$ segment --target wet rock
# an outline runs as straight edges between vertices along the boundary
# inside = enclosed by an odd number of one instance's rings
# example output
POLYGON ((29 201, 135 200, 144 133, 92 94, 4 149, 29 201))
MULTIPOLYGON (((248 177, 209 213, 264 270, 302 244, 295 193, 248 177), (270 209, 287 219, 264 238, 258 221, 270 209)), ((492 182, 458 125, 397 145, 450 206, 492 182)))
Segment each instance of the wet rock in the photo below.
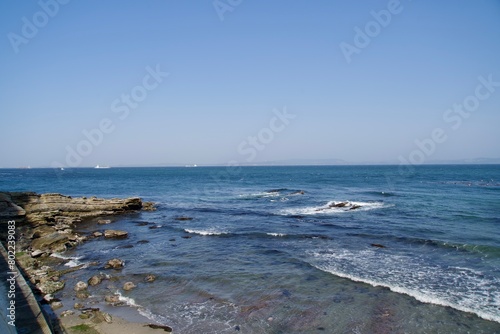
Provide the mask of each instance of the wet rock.
POLYGON ((120 302, 119 297, 118 295, 106 295, 105 298, 105 302, 109 303, 110 304, 115 304, 120 302))
POLYGON ((41 250, 34 250, 31 254, 30 253, 31 257, 36 258, 42 256, 44 254, 46 254, 46 252, 41 250))
POLYGON ((89 298, 90 295, 88 291, 86 290, 81 290, 83 291, 79 291, 76 293, 76 297, 79 299, 83 299, 81 300, 89 298))
POLYGON ((115 269, 119 269, 123 268, 124 265, 124 261, 116 258, 110 260, 106 263, 104 268, 107 269, 111 269, 109 268, 115 269))
POLYGON ((289 195, 304 195, 305 193, 305 191, 301 190, 293 192, 289 195))
POLYGON ((165 331, 170 333, 174 331, 173 330, 171 327, 164 325, 150 324, 146 324, 148 325, 144 325, 144 327, 148 327, 154 329, 161 329, 165 331))
POLYGON ((376 243, 372 243, 371 246, 374 247, 381 248, 385 248, 387 247, 381 244, 376 243))
POLYGON ((162 226, 154 225, 153 225, 148 227, 150 228, 148 229, 157 229, 162 226))
POLYGON ((49 294, 51 293, 47 294, 43 296, 43 300, 49 303, 53 301, 56 301, 55 296, 54 298, 53 294, 49 294))
POLYGON ((60 317, 64 317, 69 316, 74 314, 74 311, 70 310, 66 310, 66 311, 61 312, 60 317))
POLYGON ((128 236, 128 232, 119 230, 105 230, 104 233, 104 237, 107 238, 115 238, 120 239, 129 237, 128 236))
POLYGON ((134 247, 134 245, 130 244, 124 244, 126 245, 121 245, 116 248, 118 249, 129 249, 134 247))
POLYGON ((98 220, 97 223, 99 225, 106 225, 111 223, 113 221, 109 220, 98 220))
POLYGON ((47 294, 52 294, 58 291, 63 289, 65 285, 65 283, 60 281, 52 281, 47 279, 42 282, 36 284, 37 287, 42 293, 47 294))
POLYGON ((345 207, 349 205, 349 202, 341 202, 337 203, 328 205, 331 207, 336 207, 340 208, 341 207, 345 207))
POLYGON ((83 309, 84 307, 84 305, 80 303, 75 303, 73 307, 75 309, 83 309))
POLYGON ((348 209, 350 210, 354 210, 358 209, 362 207, 363 206, 355 204, 353 205, 348 209))
POLYGON ((100 275, 95 275, 88 279, 88 285, 93 286, 95 286, 101 283, 103 279, 104 278, 100 275))
POLYGON ((55 302, 50 303, 51 308, 54 310, 56 310, 63 307, 63 306, 62 302, 58 301, 53 301, 55 302))
POLYGON ((152 274, 148 275, 144 278, 145 283, 146 282, 154 282, 156 280, 156 276, 152 274))
POLYGON ((102 232, 96 231, 92 233, 92 236, 95 237, 100 237, 104 234, 102 232))
POLYGON ((125 282, 123 286, 123 290, 128 291, 129 291, 136 287, 136 285, 132 282, 125 282))
POLYGON ((88 284, 82 281, 78 281, 80 282, 77 282, 74 288, 75 291, 82 291, 87 289, 88 288, 88 284))
POLYGON ((156 209, 153 202, 143 202, 142 205, 142 210, 147 211, 155 211, 156 209))
POLYGON ((175 217, 174 220, 183 221, 189 221, 194 219, 192 217, 182 216, 178 216, 180 217, 175 217))

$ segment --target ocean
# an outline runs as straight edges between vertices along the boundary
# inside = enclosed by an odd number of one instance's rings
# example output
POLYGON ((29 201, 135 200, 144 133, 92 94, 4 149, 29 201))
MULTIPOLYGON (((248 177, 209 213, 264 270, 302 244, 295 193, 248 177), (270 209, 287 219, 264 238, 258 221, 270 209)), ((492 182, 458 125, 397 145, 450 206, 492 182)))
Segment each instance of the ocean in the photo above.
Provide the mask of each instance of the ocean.
POLYGON ((118 293, 127 306, 113 308, 115 313, 143 315, 154 321, 171 326, 178 333, 500 333, 500 165, 430 165, 413 167, 399 166, 310 166, 151 168, 6 169, 0 170, 0 191, 56 192, 71 196, 126 197, 137 196, 156 203, 157 210, 112 218, 113 224, 102 226, 93 221, 81 224, 77 229, 86 234, 106 228, 121 229, 130 232, 127 240, 93 239, 60 255, 68 260, 66 266, 97 261, 101 264, 114 257, 125 260, 125 268, 119 271, 102 270, 102 266, 91 266, 67 275, 67 289, 58 294, 66 307, 61 310, 72 308, 73 284, 102 271, 115 278, 88 290, 93 294, 88 303, 102 301, 105 294, 118 293), (133 281, 138 287, 126 293, 120 287, 127 281, 133 281), (150 283, 143 281, 147 274, 155 274, 156 280, 150 283))

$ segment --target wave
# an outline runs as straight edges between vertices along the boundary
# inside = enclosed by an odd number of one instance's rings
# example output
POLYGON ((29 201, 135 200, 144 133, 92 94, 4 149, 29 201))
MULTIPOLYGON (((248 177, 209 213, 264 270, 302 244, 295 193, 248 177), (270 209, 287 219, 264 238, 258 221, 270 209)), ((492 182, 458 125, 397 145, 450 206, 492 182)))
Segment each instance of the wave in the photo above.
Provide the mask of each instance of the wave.
POLYGON ((247 200, 257 199, 264 198, 282 197, 284 201, 289 199, 285 196, 291 196, 304 195, 305 191, 298 189, 276 188, 278 189, 271 189, 264 191, 255 193, 245 194, 238 195, 238 199, 247 200))
POLYGON ((309 263, 318 269, 346 279, 371 285, 385 287, 394 292, 411 296, 421 302, 451 307, 458 310, 475 314, 484 319, 500 323, 500 315, 498 311, 500 304, 500 282, 498 278, 486 275, 480 271, 464 267, 434 265, 423 259, 417 259, 404 255, 395 255, 375 250, 366 250, 354 251, 343 249, 329 249, 325 251, 311 251, 307 254, 312 257, 309 263))
POLYGON ((184 229, 185 232, 192 234, 196 234, 204 236, 209 236, 226 235, 230 233, 226 231, 221 231, 214 229, 199 230, 191 229, 184 229))
POLYGON ((395 206, 390 204, 386 204, 383 202, 369 202, 347 201, 330 201, 325 205, 319 206, 315 206, 299 208, 293 208, 283 209, 278 212, 282 215, 308 215, 325 214, 340 213, 358 211, 365 211, 384 208, 395 206))

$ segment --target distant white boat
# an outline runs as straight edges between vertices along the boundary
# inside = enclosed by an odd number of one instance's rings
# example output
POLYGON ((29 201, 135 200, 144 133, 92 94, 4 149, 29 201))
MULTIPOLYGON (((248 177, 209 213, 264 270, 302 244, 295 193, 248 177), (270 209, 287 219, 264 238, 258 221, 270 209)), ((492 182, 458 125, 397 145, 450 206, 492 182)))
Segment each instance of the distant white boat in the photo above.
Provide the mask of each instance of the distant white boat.
POLYGON ((100 169, 107 169, 111 167, 107 166, 103 166, 97 165, 93 168, 100 169))
POLYGON ((62 171, 64 171, 64 168, 62 167, 59 169, 62 171))

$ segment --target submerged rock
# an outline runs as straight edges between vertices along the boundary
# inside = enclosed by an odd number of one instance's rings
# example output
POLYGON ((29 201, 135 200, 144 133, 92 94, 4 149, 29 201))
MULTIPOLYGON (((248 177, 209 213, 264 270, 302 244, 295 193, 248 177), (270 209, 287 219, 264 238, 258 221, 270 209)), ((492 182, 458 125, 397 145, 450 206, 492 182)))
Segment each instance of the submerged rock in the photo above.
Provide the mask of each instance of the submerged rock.
POLYGON ((192 217, 182 216, 178 216, 180 217, 175 217, 174 220, 183 221, 189 221, 194 219, 192 217))
POLYGON ((51 308, 54 310, 56 310, 63 307, 63 306, 62 302, 58 301, 53 301, 55 302, 50 303, 51 308))
POLYGON ((106 295, 105 298, 105 302, 112 304, 115 304, 120 302, 120 300, 118 295, 106 295))
POLYGON ((97 223, 99 225, 106 225, 111 223, 112 221, 108 219, 109 220, 98 220, 97 223))

